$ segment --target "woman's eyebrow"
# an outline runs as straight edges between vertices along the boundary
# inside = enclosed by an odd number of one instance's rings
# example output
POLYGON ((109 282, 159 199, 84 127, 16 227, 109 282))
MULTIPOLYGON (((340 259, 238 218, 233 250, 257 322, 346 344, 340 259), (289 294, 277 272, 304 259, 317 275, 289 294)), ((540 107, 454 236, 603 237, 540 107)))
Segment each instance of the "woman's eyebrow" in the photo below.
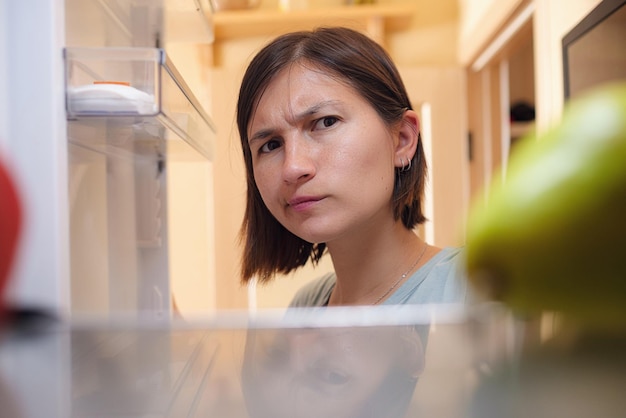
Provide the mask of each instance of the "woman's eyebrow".
MULTIPOLYGON (((337 106, 342 102, 338 100, 324 100, 309 107, 301 112, 294 115, 293 121, 299 121, 307 118, 320 112, 324 108, 330 106, 337 106)), ((263 139, 273 135, 276 130, 272 128, 266 128, 260 130, 249 136, 248 143, 263 139)))
POLYGON ((256 140, 260 140, 266 138, 270 136, 274 133, 275 129, 263 129, 258 131, 249 137, 248 142, 249 143, 253 142, 256 140))
POLYGON ((320 112, 322 108, 329 106, 337 105, 341 102, 338 100, 326 100, 315 104, 301 112, 295 115, 295 120, 300 120, 320 112))

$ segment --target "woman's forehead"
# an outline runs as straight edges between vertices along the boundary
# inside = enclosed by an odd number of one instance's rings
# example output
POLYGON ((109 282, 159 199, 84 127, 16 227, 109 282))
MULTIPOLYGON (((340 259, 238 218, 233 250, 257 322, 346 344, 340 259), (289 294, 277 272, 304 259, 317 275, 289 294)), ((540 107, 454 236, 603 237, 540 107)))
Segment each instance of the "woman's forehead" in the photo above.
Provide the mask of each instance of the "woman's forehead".
POLYGON ((298 114, 319 107, 324 104, 344 102, 363 101, 364 97, 347 79, 326 68, 306 63, 297 62, 279 71, 272 79, 260 95, 249 120, 249 127, 259 121, 258 116, 261 120, 270 117, 275 117, 289 108, 289 115, 298 114))
MULTIPOLYGON (((307 60, 300 60, 294 62, 277 72, 268 83, 268 85, 259 98, 260 101, 268 90, 280 83, 285 83, 288 87, 297 82, 324 84, 334 86, 338 84, 351 90, 356 90, 350 81, 348 77, 329 68, 312 62, 307 60)), ((309 89, 310 93, 314 93, 316 91, 309 89)))

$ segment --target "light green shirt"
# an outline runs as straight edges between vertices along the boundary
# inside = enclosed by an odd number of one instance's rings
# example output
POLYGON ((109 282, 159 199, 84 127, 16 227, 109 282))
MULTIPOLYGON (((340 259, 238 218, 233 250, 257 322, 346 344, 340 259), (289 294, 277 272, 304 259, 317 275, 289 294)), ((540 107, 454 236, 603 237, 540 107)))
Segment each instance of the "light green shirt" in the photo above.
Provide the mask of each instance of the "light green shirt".
MULTIPOLYGON (((385 305, 416 304, 457 303, 466 303, 468 299, 468 284, 465 276, 463 259, 464 255, 462 248, 445 247, 420 268, 404 283, 381 304, 385 305)), ((289 307, 311 307, 326 306, 336 282, 336 273, 329 273, 302 287, 296 294, 289 307)))

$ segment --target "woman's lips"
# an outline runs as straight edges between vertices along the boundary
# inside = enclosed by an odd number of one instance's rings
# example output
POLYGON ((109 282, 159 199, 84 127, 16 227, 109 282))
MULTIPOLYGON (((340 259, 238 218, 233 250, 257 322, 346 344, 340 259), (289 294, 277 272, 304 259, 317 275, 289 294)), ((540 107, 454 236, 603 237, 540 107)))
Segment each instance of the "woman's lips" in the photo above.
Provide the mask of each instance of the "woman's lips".
POLYGON ((288 206, 292 208, 295 211, 300 212, 304 211, 308 209, 324 198, 316 196, 301 196, 293 198, 288 201, 288 206))

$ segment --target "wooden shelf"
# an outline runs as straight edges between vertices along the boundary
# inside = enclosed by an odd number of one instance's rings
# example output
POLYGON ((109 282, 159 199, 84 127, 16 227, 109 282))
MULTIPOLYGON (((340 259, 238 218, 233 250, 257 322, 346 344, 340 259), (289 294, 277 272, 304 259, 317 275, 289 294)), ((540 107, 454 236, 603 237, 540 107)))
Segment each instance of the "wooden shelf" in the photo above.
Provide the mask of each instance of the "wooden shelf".
POLYGON ((405 4, 371 5, 350 5, 325 8, 290 11, 284 11, 264 9, 229 11, 216 12, 213 17, 215 36, 215 41, 267 35, 272 36, 294 30, 309 29, 320 26, 341 25, 364 31, 378 41, 382 41, 386 32, 400 30, 408 27, 416 8, 414 4, 405 4))

